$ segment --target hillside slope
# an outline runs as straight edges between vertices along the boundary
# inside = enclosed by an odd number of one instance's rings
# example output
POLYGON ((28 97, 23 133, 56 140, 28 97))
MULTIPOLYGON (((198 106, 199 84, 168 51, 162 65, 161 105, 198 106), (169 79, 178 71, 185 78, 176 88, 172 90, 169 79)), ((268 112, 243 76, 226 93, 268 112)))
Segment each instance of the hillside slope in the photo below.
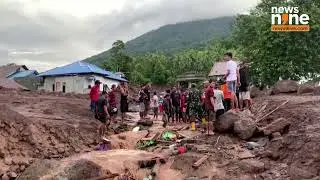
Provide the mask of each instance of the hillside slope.
MULTIPOLYGON (((193 21, 174 24, 164 26, 146 33, 130 41, 126 42, 126 51, 132 55, 141 54, 149 52, 164 52, 170 54, 170 53, 189 48, 194 48, 199 47, 207 43, 209 40, 216 39, 227 36, 230 32, 232 23, 233 23, 234 19, 233 17, 222 17, 218 18, 193 21)), ((109 55, 109 50, 85 59, 87 61, 96 64, 101 64, 109 55)))

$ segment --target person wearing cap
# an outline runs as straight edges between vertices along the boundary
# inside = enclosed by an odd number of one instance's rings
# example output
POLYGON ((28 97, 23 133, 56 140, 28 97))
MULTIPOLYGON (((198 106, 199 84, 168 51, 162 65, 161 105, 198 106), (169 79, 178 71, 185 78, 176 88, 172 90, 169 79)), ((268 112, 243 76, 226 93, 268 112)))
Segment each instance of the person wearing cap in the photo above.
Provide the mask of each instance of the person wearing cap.
POLYGON ((91 104, 90 105, 92 111, 95 112, 96 106, 96 104, 99 98, 100 94, 100 85, 101 83, 98 79, 97 81, 96 79, 95 84, 91 89, 90 92, 89 96, 90 95, 91 104))

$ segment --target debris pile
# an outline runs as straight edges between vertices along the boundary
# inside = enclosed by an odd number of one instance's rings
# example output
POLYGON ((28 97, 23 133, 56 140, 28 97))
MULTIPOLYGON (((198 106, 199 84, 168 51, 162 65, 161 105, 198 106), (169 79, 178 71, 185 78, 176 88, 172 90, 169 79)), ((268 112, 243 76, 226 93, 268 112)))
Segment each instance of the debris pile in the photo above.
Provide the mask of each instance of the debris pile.
POLYGON ((176 180, 183 179, 253 179, 282 180, 319 179, 320 143, 320 97, 306 94, 302 96, 286 94, 287 95, 265 96, 255 98, 251 113, 247 111, 237 113, 230 111, 221 116, 220 120, 215 122, 216 133, 210 137, 198 130, 192 131, 189 124, 169 124, 166 128, 162 128, 162 122, 147 120, 143 123, 138 123, 138 115, 130 112, 131 120, 127 125, 112 124, 103 147, 96 139, 98 122, 93 119, 92 114, 88 109, 89 102, 84 99, 76 99, 64 96, 40 95, 35 96, 32 92, 1 91, 0 98, 0 179, 104 179, 172 179, 176 180))

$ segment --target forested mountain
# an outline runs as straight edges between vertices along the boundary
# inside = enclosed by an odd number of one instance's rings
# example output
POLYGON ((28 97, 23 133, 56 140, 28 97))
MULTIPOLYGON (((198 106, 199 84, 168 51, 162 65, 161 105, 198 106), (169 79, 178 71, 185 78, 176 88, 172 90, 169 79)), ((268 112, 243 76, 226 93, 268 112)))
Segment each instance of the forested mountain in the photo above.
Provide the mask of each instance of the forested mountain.
MULTIPOLYGON (((162 52, 166 54, 171 54, 176 52, 182 50, 190 48, 197 48, 206 45, 207 42, 213 39, 217 39, 228 36, 230 33, 232 24, 234 21, 234 17, 221 17, 219 18, 210 19, 204 20, 199 20, 193 21, 174 24, 166 25, 155 30, 146 33, 136 38, 125 43, 125 51, 130 55, 140 55, 145 53, 162 52)), ((110 55, 110 49, 97 55, 85 59, 85 61, 101 65, 110 55)))

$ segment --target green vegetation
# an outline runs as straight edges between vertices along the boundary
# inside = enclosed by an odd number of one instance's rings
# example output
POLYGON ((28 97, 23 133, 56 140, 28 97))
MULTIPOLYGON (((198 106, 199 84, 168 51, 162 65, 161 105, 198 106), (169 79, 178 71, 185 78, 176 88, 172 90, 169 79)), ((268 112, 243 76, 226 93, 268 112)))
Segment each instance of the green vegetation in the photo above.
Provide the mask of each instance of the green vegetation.
MULTIPOLYGON (((190 48, 195 48, 204 47, 208 42, 214 38, 217 39, 230 35, 232 25, 234 21, 234 17, 222 17, 213 19, 192 21, 163 26, 156 30, 151 31, 144 34, 124 44, 126 47, 124 51, 128 53, 131 56, 142 55, 148 53, 155 53, 159 52, 163 53, 167 55, 171 55, 182 50, 190 48)), ((86 59, 84 60, 101 66, 103 62, 111 56, 111 49, 86 59)))
POLYGON ((312 0, 305 1, 301 0, 280 1, 278 0, 263 0, 256 8, 251 11, 250 15, 242 15, 237 17, 236 23, 233 34, 236 45, 242 49, 241 52, 246 59, 251 63, 254 83, 262 85, 272 85, 281 78, 284 79, 300 80, 301 78, 314 79, 320 72, 320 28, 320 1, 312 0), (298 7, 302 14, 307 14, 311 17, 309 23, 311 27, 310 32, 272 32, 271 29, 270 15, 271 7, 285 7, 289 6, 294 7, 298 7))
MULTIPOLYGON (((315 79, 320 73, 320 1, 312 0, 290 0, 286 1, 272 0, 262 0, 251 12, 249 15, 238 15, 231 35, 225 38, 197 41, 191 38, 186 41, 190 48, 184 49, 185 46, 180 46, 183 38, 172 38, 177 36, 171 24, 163 28, 168 30, 157 35, 163 39, 168 39, 173 41, 166 45, 167 49, 165 49, 156 42, 161 40, 156 38, 152 39, 151 32, 144 35, 145 40, 135 40, 125 44, 121 41, 117 41, 113 46, 109 53, 109 57, 104 58, 104 67, 115 71, 118 70, 126 72, 128 77, 131 82, 136 83, 152 82, 156 84, 166 84, 174 82, 176 76, 185 72, 192 71, 197 71, 203 74, 207 74, 216 60, 220 60, 225 52, 230 51, 234 54, 235 58, 247 61, 251 64, 251 71, 254 83, 261 86, 271 85, 280 79, 278 78, 287 79, 299 80, 303 78, 311 79, 315 79), (300 12, 310 15, 311 32, 272 32, 271 29, 270 11, 272 6, 290 6, 299 7, 300 12), (135 49, 136 54, 134 55, 132 47, 141 47, 141 49, 135 49), (147 42, 148 36, 154 44, 147 42), (153 52, 157 50, 164 52, 153 52)), ((188 26, 183 27, 191 30, 196 34, 198 31, 188 26)))

